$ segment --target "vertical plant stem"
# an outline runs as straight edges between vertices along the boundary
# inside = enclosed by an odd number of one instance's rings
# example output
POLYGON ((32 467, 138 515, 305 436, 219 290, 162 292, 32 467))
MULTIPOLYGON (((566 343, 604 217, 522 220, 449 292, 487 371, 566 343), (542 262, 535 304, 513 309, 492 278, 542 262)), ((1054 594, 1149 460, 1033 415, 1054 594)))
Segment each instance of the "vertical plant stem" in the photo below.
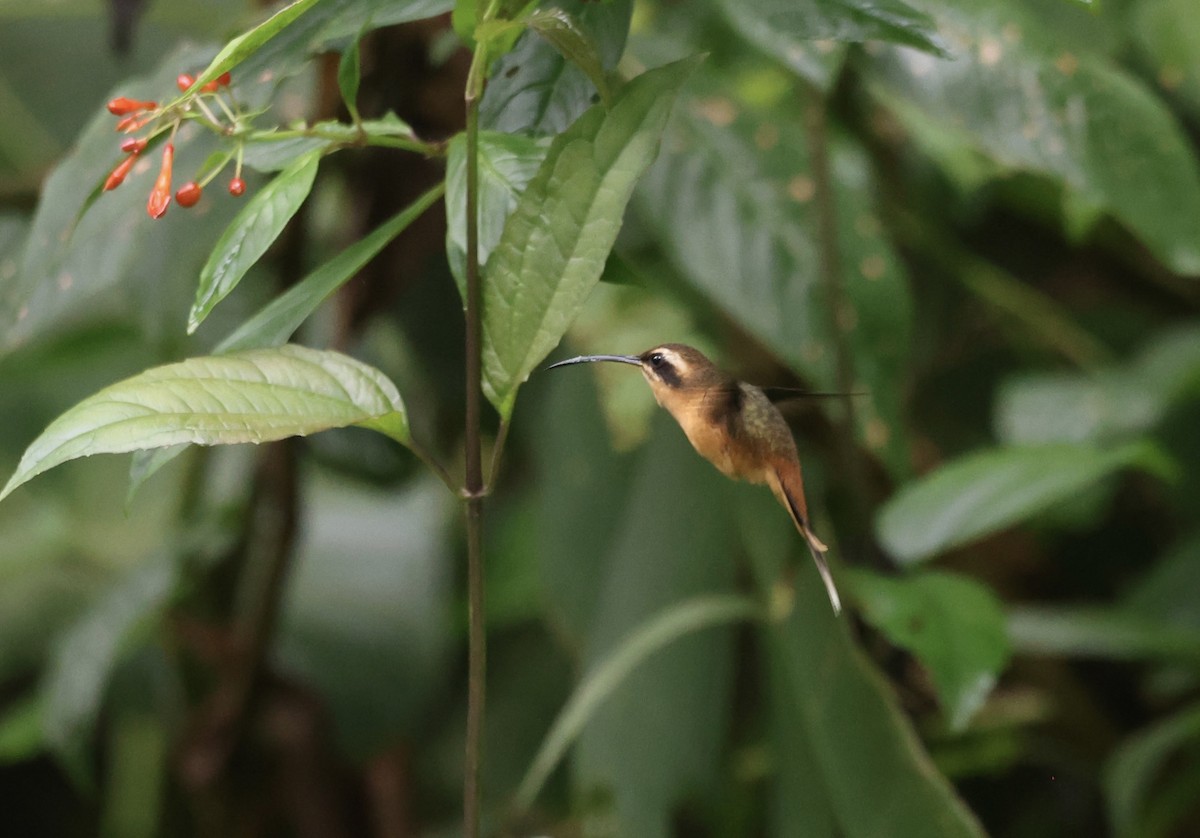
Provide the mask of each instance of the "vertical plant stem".
POLYGON ((484 490, 482 465, 481 412, 482 404, 481 359, 482 341, 481 282, 478 252, 478 107, 483 85, 483 66, 486 49, 479 45, 475 51, 466 91, 466 363, 466 437, 465 470, 467 545, 468 629, 468 684, 463 799, 464 835, 468 838, 478 838, 480 831, 480 770, 482 759, 482 735, 485 705, 486 653, 485 611, 482 537, 484 490))
POLYGON ((826 96, 814 85, 805 83, 804 112, 805 130, 815 193, 820 277, 826 292, 832 329, 835 340, 837 387, 841 394, 842 422, 837 438, 839 457, 851 488, 856 523, 865 524, 869 517, 869 497, 866 474, 855 441, 857 421, 852 392, 855 388, 853 363, 847 342, 845 322, 849 309, 843 282, 843 270, 838 232, 837 212, 831 167, 826 96))

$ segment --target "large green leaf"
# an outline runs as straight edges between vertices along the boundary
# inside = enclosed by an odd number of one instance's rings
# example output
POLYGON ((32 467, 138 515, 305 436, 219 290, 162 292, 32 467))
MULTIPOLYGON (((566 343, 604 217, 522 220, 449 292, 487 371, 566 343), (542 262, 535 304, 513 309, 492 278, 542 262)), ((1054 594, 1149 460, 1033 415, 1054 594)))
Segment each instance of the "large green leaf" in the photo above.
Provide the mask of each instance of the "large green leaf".
POLYGON ((895 644, 911 651, 930 672, 952 729, 963 730, 988 696, 1008 661, 1010 653, 1004 614, 998 599, 984 587, 966 577, 938 572, 928 572, 892 578, 860 570, 853 575, 854 599, 861 605, 863 617, 879 629, 895 644))
POLYGON ((504 418, 511 415, 517 389, 557 343, 599 279, 615 239, 635 183, 657 153, 660 138, 678 91, 699 61, 692 58, 646 72, 629 83, 617 97, 611 110, 596 106, 554 140, 539 171, 525 190, 486 266, 483 294, 484 390, 504 418))
POLYGON ((194 332, 221 299, 229 294, 276 239, 307 197, 312 187, 320 160, 320 153, 311 152, 296 160, 279 175, 254 195, 221 236, 201 272, 195 300, 189 315, 188 332, 194 332))
POLYGON ((871 69, 872 87, 921 138, 940 134, 944 140, 929 147, 934 156, 947 149, 973 148, 1002 170, 1042 173, 1065 186, 1067 229, 1084 233, 1102 212, 1111 214, 1134 232, 1164 263, 1180 273, 1200 275, 1200 166, 1188 141, 1167 108, 1138 81, 1099 56, 1065 50, 1024 3, 999 4, 986 0, 919 0, 914 4, 934 15, 953 58, 949 61, 902 49, 885 49, 871 69))
MULTIPOLYGON (((561 133, 592 104, 597 93, 587 74, 550 43, 533 31, 527 31, 513 49, 498 61, 480 105, 480 120, 482 125, 495 131, 543 136, 561 133)), ((600 67, 607 72, 613 70, 623 51, 630 23, 633 3, 629 0, 598 3, 581 0, 565 0, 554 5, 569 15, 583 35, 594 45, 600 67)))
POLYGON ((905 486, 881 508, 876 521, 876 534, 889 553, 902 563, 915 563, 1022 521, 1071 498, 1090 485, 1122 469, 1132 467, 1162 469, 1162 455, 1148 443, 1133 443, 1110 450, 1087 444, 1054 444, 1001 449, 964 456, 905 486))
POLYGON ((352 424, 376 429, 405 444, 409 438, 405 408, 393 384, 377 370, 339 353, 292 346, 191 359, 152 369, 111 386, 86 399, 59 417, 29 446, 0 498, 40 473, 69 460, 100 453, 118 453, 188 443, 206 445, 266 442, 352 424))
MULTIPOLYGON (((983 836, 983 829, 931 761, 898 705, 891 687, 855 646, 846 624, 831 611, 822 583, 789 523, 768 494, 744 495, 741 505, 743 536, 760 590, 778 604, 775 617, 763 630, 764 659, 770 661, 774 725, 772 747, 807 747, 808 753, 787 755, 780 781, 788 780, 804 787, 778 788, 778 794, 816 802, 809 824, 817 833, 862 838, 892 835, 983 836), (799 727, 791 733, 779 730, 780 724, 799 727), (786 563, 800 560, 793 575, 786 563), (808 775, 799 774, 796 765, 810 768, 808 775), (831 816, 837 831, 827 825, 831 816)), ((778 834, 800 834, 794 827, 778 834)))
POLYGON ((802 140, 806 130, 792 109, 753 110, 728 97, 715 76, 704 72, 697 83, 705 95, 678 108, 661 156, 639 186, 636 205, 685 280, 820 390, 846 390, 838 376, 835 346, 844 341, 853 368, 850 389, 863 392, 855 401, 859 438, 898 475, 907 474, 909 459, 903 423, 902 399, 912 327, 912 306, 904 272, 883 232, 875 207, 870 161, 863 148, 845 137, 831 143, 831 164, 841 256, 844 308, 836 314, 818 271, 818 219, 815 207, 814 180, 802 140))

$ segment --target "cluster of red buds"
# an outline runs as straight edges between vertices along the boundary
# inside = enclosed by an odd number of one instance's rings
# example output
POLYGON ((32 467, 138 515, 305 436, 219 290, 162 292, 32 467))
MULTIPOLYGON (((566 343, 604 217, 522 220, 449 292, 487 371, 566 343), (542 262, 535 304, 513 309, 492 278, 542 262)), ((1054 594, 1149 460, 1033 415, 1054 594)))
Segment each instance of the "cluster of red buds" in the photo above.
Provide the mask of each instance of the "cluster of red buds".
MULTIPOLYGON (((111 172, 105 182, 104 191, 120 186, 141 154, 155 136, 170 131, 163 149, 161 166, 147 203, 147 213, 156 220, 164 215, 170 203, 175 146, 174 140, 180 124, 186 118, 198 118, 224 133, 232 133, 238 119, 219 92, 230 85, 231 75, 227 72, 201 86, 197 94, 173 105, 160 107, 157 102, 135 100, 124 97, 113 98, 107 105, 109 112, 120 118, 116 126, 117 131, 128 134, 148 129, 142 136, 126 138, 119 147, 126 156, 111 172), (225 128, 204 99, 214 102, 230 123, 230 128, 225 128)), ((179 187, 174 196, 177 203, 184 208, 192 207, 200 200, 205 186, 218 175, 222 167, 217 167, 200 181, 190 180, 179 187)), ((241 176, 241 155, 239 146, 234 175, 228 185, 228 191, 234 198, 244 194, 246 186, 241 176)), ((186 92, 195 84, 194 76, 184 73, 176 79, 179 90, 186 92)))

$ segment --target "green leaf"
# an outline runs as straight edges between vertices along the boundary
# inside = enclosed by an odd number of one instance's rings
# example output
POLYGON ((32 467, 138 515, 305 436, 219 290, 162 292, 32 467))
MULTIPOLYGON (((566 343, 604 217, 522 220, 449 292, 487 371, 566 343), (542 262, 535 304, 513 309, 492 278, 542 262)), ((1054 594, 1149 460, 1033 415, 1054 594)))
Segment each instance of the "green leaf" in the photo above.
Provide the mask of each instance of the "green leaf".
POLYGON ((903 563, 915 563, 1020 522, 1077 495, 1083 489, 1126 467, 1158 470, 1162 464, 1157 449, 1146 443, 1136 443, 1109 450, 1086 444, 1059 444, 1000 449, 964 456, 901 488, 881 509, 876 520, 877 536, 890 554, 903 563))
MULTIPOLYGON (((501 238, 506 222, 516 207, 520 196, 539 168, 547 152, 547 144, 524 136, 482 130, 478 136, 478 242, 480 263, 485 264, 501 238)), ((450 142, 446 171, 447 255, 449 264, 461 294, 465 297, 466 209, 466 135, 458 134, 450 142)))
POLYGON ((528 19, 527 26, 555 47, 562 55, 585 73, 598 92, 604 105, 611 106, 611 96, 603 62, 597 46, 566 11, 556 8, 536 13, 528 19))
MULTIPOLYGON (((546 136, 561 133, 595 102, 596 88, 586 73, 543 38, 530 30, 518 40, 513 50, 499 59, 480 104, 480 124, 486 128, 502 132, 546 136)), ((633 2, 626 0, 598 3, 585 0, 565 0, 554 5, 570 16, 580 31, 594 47, 603 73, 612 71, 623 53, 631 19, 633 2)))
POLYGON ((357 97, 361 78, 360 57, 360 39, 356 38, 342 54, 339 62, 338 73, 338 85, 342 98, 353 121, 357 123, 361 122, 357 105, 357 97))
POLYGON ((275 299, 221 342, 215 350, 217 354, 275 346, 285 343, 308 317, 339 288, 352 278, 373 258, 431 206, 443 193, 444 187, 440 184, 423 194, 412 204, 316 269, 294 286, 275 299))
POLYGON ((93 731, 110 677, 131 634, 161 614, 175 585, 176 563, 168 558, 161 557, 149 561, 132 571, 64 635, 50 663, 42 688, 42 722, 45 739, 74 781, 87 789, 93 785, 90 755, 93 731))
POLYGON ((409 440, 405 408, 393 384, 377 370, 339 353, 293 346, 190 359, 148 370, 83 400, 51 423, 26 451, 15 473, 0 494, 0 499, 36 475, 71 459, 101 453, 118 453, 187 443, 205 445, 265 442, 355 424, 379 431, 404 444, 409 440))
POLYGON ((282 32, 321 0, 298 0, 281 9, 258 26, 231 40, 211 61, 206 69, 199 74, 189 91, 199 90, 204 84, 215 79, 223 73, 233 69, 249 56, 261 50, 264 45, 282 32))
MULTIPOLYGON (((1148 805, 1154 785, 1182 773, 1178 760, 1171 759, 1184 749, 1193 750, 1200 737, 1200 706, 1192 705, 1122 740, 1111 756, 1104 770, 1103 781, 1107 799, 1110 824, 1117 838, 1143 838, 1148 835, 1183 834, 1168 826, 1179 828, 1183 825, 1157 823, 1161 818, 1151 819, 1148 805), (1159 827, 1153 830, 1151 823, 1159 827)), ((1194 794, 1188 793, 1188 807, 1194 809, 1194 794)))
POLYGON ((856 571, 853 576, 854 599, 861 605, 863 617, 886 635, 891 642, 912 652, 929 671, 953 730, 963 730, 991 691, 1009 659, 1010 651, 1003 610, 998 599, 983 586, 963 576, 937 572, 926 572, 903 577, 891 578, 865 571, 856 571))
POLYGON ((237 215, 215 245, 211 255, 201 272, 195 300, 189 315, 188 333, 193 333, 221 299, 230 293, 275 240, 309 194, 318 168, 320 156, 318 152, 311 152, 297 160, 258 192, 237 215))
POLYGON ((1200 629, 1168 622, 1154 615, 1145 616, 1122 609, 1081 606, 1047 607, 1022 606, 1009 609, 1008 632, 1015 652, 1019 654, 1139 661, 1146 660, 1183 661, 1193 665, 1200 660, 1200 629))
POLYGON ((699 61, 692 58, 646 72, 626 85, 610 110, 595 106, 553 142, 539 171, 523 193, 486 267, 483 291, 484 391, 503 417, 510 417, 518 388, 561 338, 601 275, 637 179, 654 158, 675 96, 699 61))
POLYGON ((517 807, 530 808, 551 772, 600 706, 625 680, 629 674, 657 652, 681 638, 708 628, 733 622, 760 619, 763 614, 759 604, 745 597, 727 595, 694 598, 670 607, 633 630, 630 635, 587 673, 553 723, 519 787, 515 799, 517 807))
MULTIPOLYGON (((788 763, 810 766, 807 777, 790 770, 788 778, 804 788, 779 788, 777 793, 815 802, 830 811, 837 827, 826 834, 860 838, 896 835, 982 838, 983 829, 930 759, 896 701, 893 688, 857 648, 844 621, 832 613, 822 583, 787 520, 769 496, 744 494, 740 508, 744 540, 759 589, 776 604, 776 617, 762 629, 763 658, 772 663, 768 676, 776 706, 777 723, 797 726, 790 734, 774 731, 775 740, 790 747, 808 747, 808 753, 787 756, 788 763), (799 559, 794 576, 789 567, 799 559)), ((813 828, 820 828, 825 818, 816 812, 813 828)), ((793 828, 779 834, 797 834, 793 828)))
MULTIPOLYGON (((922 0, 921 4, 953 38, 952 61, 896 49, 884 49, 869 70, 873 89, 906 125, 925 120, 948 138, 940 148, 971 147, 1005 172, 1031 172, 1046 176, 1064 187, 1066 219, 1081 223, 1099 207, 1133 231, 1168 267, 1183 274, 1200 275, 1200 167, 1191 144, 1168 109, 1142 83, 1101 56, 1067 49, 1047 29, 1034 4, 997 4, 988 0, 922 0)), ((918 140, 930 129, 913 133, 918 140)))
POLYGON ((886 41, 916 47, 941 56, 945 51, 931 17, 900 0, 744 0, 736 4, 723 0, 727 15, 738 29, 753 27, 761 31, 771 30, 790 40, 828 40, 842 42, 886 41))
POLYGON ((27 696, 8 702, 0 719, 0 766, 6 766, 31 760, 42 750, 42 705, 40 697, 34 692, 27 696))
POLYGON ((807 131, 793 107, 756 111, 728 97, 713 73, 702 72, 694 85, 701 93, 677 108, 661 156, 638 187, 636 208, 684 279, 819 390, 842 391, 834 347, 843 340, 851 360, 853 381, 849 389, 865 393, 854 402, 859 439, 900 477, 910 470, 904 422, 904 397, 913 322, 912 301, 903 267, 884 233, 873 195, 875 184, 867 151, 848 137, 831 137, 830 156, 842 269, 843 310, 835 313, 819 274, 814 180, 802 138, 807 131))
POLYGON ((718 5, 728 23, 749 42, 786 66, 794 73, 822 90, 829 90, 844 63, 847 50, 846 43, 826 40, 819 44, 814 43, 815 36, 802 29, 777 26, 768 14, 767 4, 760 2, 745 2, 741 0, 720 0, 718 5))

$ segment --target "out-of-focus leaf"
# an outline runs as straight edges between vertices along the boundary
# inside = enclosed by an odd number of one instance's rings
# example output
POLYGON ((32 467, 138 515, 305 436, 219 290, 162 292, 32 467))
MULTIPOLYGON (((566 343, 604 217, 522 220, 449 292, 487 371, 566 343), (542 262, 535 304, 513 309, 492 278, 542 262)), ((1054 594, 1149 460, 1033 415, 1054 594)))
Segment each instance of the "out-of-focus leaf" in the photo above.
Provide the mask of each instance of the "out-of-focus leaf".
POLYGON ((1130 363, 1088 374, 1053 373, 1020 375, 1004 383, 998 395, 996 425, 998 436, 1007 443, 1077 442, 1099 441, 1142 433, 1154 427, 1174 403, 1197 390, 1200 383, 1200 329, 1193 326, 1161 331, 1130 363))
POLYGON ((1165 469, 1162 452, 1150 443, 1139 442, 1108 449, 1086 444, 1056 444, 1000 449, 964 456, 901 488, 881 509, 876 520, 876 534, 889 553, 904 564, 915 563, 1027 519, 1076 495, 1080 490, 1120 470, 1133 467, 1157 471, 1165 469))
POLYGON ((1132 612, 1148 618, 1156 618, 1173 624, 1200 629, 1200 610, 1196 606, 1195 592, 1200 590, 1200 534, 1194 534, 1166 552, 1132 588, 1124 601, 1124 606, 1132 612))
POLYGON ((677 109, 662 154, 638 188, 636 206, 686 280, 820 390, 845 390, 838 378, 835 345, 845 339, 855 375, 850 389, 864 393, 855 402, 858 435, 868 449, 881 456, 895 475, 906 475, 909 469, 902 401, 912 325, 912 306, 902 266, 884 235, 874 206, 871 166, 865 151, 849 138, 835 138, 830 148, 842 265, 843 311, 833 312, 828 290, 819 279, 815 185, 802 138, 806 131, 793 111, 780 109, 764 113, 748 109, 723 94, 716 78, 705 72, 697 84, 705 93, 677 109))
POLYGON ((556 719, 522 781, 515 798, 518 807, 527 809, 532 805, 551 772, 594 713, 634 670, 655 653, 686 636, 708 628, 734 622, 761 618, 764 612, 757 603, 745 597, 726 595, 699 597, 672 606, 637 628, 604 659, 598 662, 587 674, 556 719))
MULTIPOLYGON (((847 49, 845 43, 827 39, 793 27, 780 27, 767 15, 767 3, 738 0, 721 0, 719 6, 729 24, 751 43, 786 66, 798 76, 807 80, 821 90, 826 90, 831 86, 843 63, 847 49)), ((927 29, 932 30, 932 21, 927 29)))
POLYGON ((356 759, 369 758, 385 743, 403 735, 416 736, 430 700, 442 690, 440 674, 450 649, 451 625, 445 618, 450 606, 453 574, 445 528, 437 523, 453 513, 445 490, 438 481, 425 480, 402 492, 370 490, 324 479, 306 483, 311 499, 294 575, 290 580, 283 608, 278 656, 286 669, 300 675, 317 688, 330 706, 341 747, 356 759))
POLYGON ((599 278, 615 239, 635 183, 657 153, 662 132, 679 89, 698 63, 698 59, 687 59, 639 75, 622 90, 611 109, 595 107, 554 140, 541 167, 520 198, 486 267, 483 291, 483 360, 485 393, 503 417, 511 416, 517 389, 558 342, 599 278))
POLYGON ((214 247, 211 255, 201 272, 195 300, 188 321, 188 333, 194 332, 220 300, 230 293, 275 240, 309 194, 318 169, 320 154, 313 152, 300 158, 254 195, 234 219, 214 247))
POLYGON ((894 643, 912 652, 930 672, 952 729, 963 730, 991 691, 1009 659, 1010 649, 1005 626, 1005 617, 999 600, 983 586, 963 576, 937 572, 928 572, 894 578, 858 570, 853 577, 854 598, 861 605, 863 617, 882 632, 894 643))
MULTIPOLYGON (((595 90, 586 73, 533 31, 522 36, 513 49, 499 60, 480 105, 480 122, 485 127, 499 132, 550 135, 560 133, 575 121, 594 101, 595 90)), ((554 5, 573 19, 585 37, 594 44, 602 71, 612 71, 623 52, 632 14, 632 0, 597 3, 584 0, 565 0, 554 5)))
POLYGON ((42 719, 45 740, 74 780, 85 788, 93 784, 90 755, 93 730, 110 676, 131 633, 159 617, 173 589, 176 575, 175 562, 168 557, 153 558, 135 569, 65 634, 51 661, 42 689, 43 702, 42 719))
POLYGON ((86 399, 59 417, 29 446, 11 479, 0 493, 0 499, 36 475, 68 460, 100 453, 118 453, 186 443, 205 445, 259 443, 353 424, 380 431, 404 444, 409 439, 405 408, 393 384, 377 370, 339 353, 290 345, 274 349, 254 350, 229 355, 194 358, 152 369, 111 386, 86 399))
POLYGON ((1135 79, 1092 54, 1065 51, 1024 4, 998 4, 985 0, 919 0, 918 5, 934 17, 953 60, 943 60, 909 50, 889 49, 882 51, 871 71, 873 88, 904 122, 914 112, 936 124, 956 145, 973 147, 1004 170, 1038 172, 1065 186, 1067 224, 1083 233, 1100 212, 1109 213, 1133 231, 1166 265, 1183 274, 1200 274, 1200 167, 1189 143, 1167 109, 1135 79))
POLYGON ((339 62, 338 73, 338 85, 344 103, 354 122, 358 123, 360 119, 357 104, 357 98, 361 78, 360 57, 360 40, 356 38, 352 43, 342 54, 339 62))
MULTIPOLYGON (((1110 824, 1117 838, 1141 838, 1145 836, 1178 834, 1168 827, 1179 825, 1156 823, 1148 817, 1147 805, 1154 783, 1165 774, 1165 765, 1176 752, 1200 740, 1200 706, 1193 705, 1123 740, 1110 758, 1105 768, 1104 780, 1110 824)), ((1178 772, 1180 767, 1176 766, 1170 770, 1178 772)), ((1190 809, 1195 805, 1194 795, 1192 799, 1190 809)))
MULTIPOLYGON (((501 237, 506 221, 516 207, 519 197, 540 166, 547 152, 546 144, 521 135, 482 131, 479 135, 478 158, 478 243, 480 265, 485 264, 501 237)), ((459 133, 450 142, 446 173, 447 257, 461 294, 465 295, 466 209, 466 150, 465 135, 459 133)))
POLYGON ((603 62, 597 46, 568 13, 559 7, 534 13, 527 21, 528 27, 550 43, 567 59, 585 73, 600 96, 601 102, 607 106, 611 105, 611 96, 603 62))
POLYGON ((724 0, 725 13, 735 27, 746 33, 753 32, 758 36, 751 38, 761 44, 765 36, 770 46, 769 52, 779 50, 785 56, 794 49, 791 45, 804 41, 825 40, 843 42, 886 41, 922 49, 941 56, 945 51, 936 31, 933 18, 901 0, 742 0, 736 3, 724 0))
POLYGON ((26 761, 30 759, 42 749, 42 703, 39 695, 33 693, 25 698, 9 703, 0 721, 0 765, 7 765, 26 761))
MULTIPOLYGON (((580 737, 574 759, 576 786, 585 799, 607 790, 612 809, 601 815, 617 835, 668 836, 672 810, 685 794, 701 794, 715 787, 725 734, 723 727, 732 694, 732 634, 726 629, 693 634, 657 654, 653 666, 635 669, 596 711, 580 737)), ((642 458, 607 558, 582 663, 585 672, 599 666, 619 649, 634 630, 683 600, 731 591, 734 576, 729 528, 724 510, 724 479, 690 449, 681 432, 667 416, 661 414, 642 458)))
POLYGON ((1200 629, 1169 623, 1155 616, 1145 616, 1114 608, 1107 609, 1087 606, 1059 607, 1019 606, 1009 609, 1008 633, 1016 653, 1125 660, 1170 660, 1194 663, 1200 660, 1200 629))
POLYGON ((1141 50, 1153 76, 1162 90, 1185 101, 1194 114, 1200 112, 1200 23, 1189 0, 1153 0, 1129 5, 1133 40, 1141 50))
MULTIPOLYGON (((746 494, 740 507, 743 536, 758 586, 765 596, 778 603, 775 618, 764 628, 763 641, 779 706, 776 712, 801 729, 778 741, 794 747, 806 744, 810 752, 803 759, 816 770, 805 778, 791 772, 792 781, 818 785, 818 790, 780 788, 778 793, 820 798, 835 820, 836 834, 856 838, 892 835, 983 836, 982 828, 945 778, 938 772, 897 704, 890 686, 858 650, 841 619, 830 610, 823 584, 790 525, 769 496, 746 494), (793 576, 786 563, 801 560, 793 576)), ((816 829, 821 827, 820 813, 814 813, 816 829)))
POLYGON ((166 719, 148 710, 131 711, 125 706, 110 728, 107 774, 100 838, 154 838, 158 833, 169 768, 170 740, 166 719))

